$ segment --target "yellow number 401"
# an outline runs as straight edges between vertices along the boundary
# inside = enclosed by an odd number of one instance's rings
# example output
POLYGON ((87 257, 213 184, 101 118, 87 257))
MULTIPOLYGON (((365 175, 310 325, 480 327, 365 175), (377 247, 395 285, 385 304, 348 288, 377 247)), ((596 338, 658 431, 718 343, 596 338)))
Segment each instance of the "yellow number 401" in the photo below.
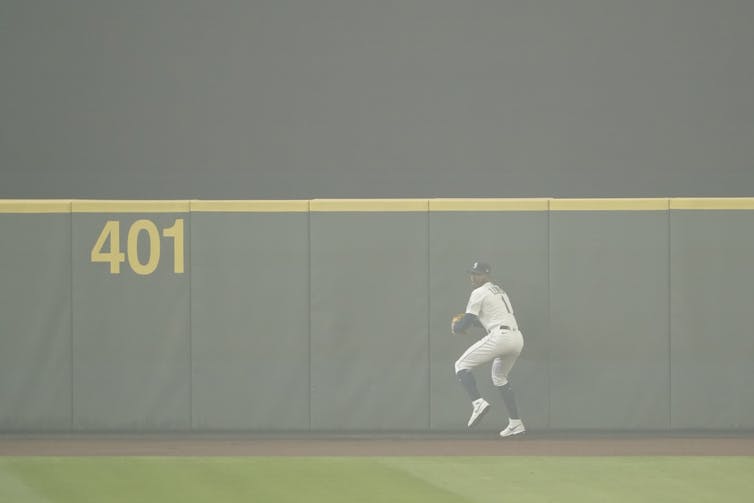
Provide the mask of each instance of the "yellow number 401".
MULTIPOLYGON (((150 220, 142 219, 134 222, 129 229, 127 237, 127 249, 129 265, 134 272, 140 275, 148 275, 154 272, 159 263, 160 255, 160 236, 157 226, 150 220), (138 240, 143 230, 149 239, 149 254, 146 263, 141 263, 138 254, 138 240)), ((120 222, 112 220, 106 222, 95 243, 91 250, 91 262, 110 263, 110 274, 120 274, 120 264, 126 260, 126 254, 120 249, 120 222), (109 250, 105 251, 105 246, 109 240, 109 250)), ((184 273, 184 258, 183 219, 177 219, 172 227, 163 229, 162 236, 174 239, 174 273, 184 273)))

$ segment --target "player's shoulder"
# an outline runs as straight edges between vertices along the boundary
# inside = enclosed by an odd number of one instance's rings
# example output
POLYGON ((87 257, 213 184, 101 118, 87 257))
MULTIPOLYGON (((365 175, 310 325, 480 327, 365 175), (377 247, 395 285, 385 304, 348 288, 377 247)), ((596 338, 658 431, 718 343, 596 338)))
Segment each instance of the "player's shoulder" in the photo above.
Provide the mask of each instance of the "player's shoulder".
POLYGON ((486 295, 495 290, 495 288, 499 288, 491 282, 488 282, 474 289, 471 293, 471 297, 478 296, 482 296, 486 295))
POLYGON ((481 294, 488 294, 497 295, 505 292, 497 283, 490 281, 483 285, 478 288, 481 294))

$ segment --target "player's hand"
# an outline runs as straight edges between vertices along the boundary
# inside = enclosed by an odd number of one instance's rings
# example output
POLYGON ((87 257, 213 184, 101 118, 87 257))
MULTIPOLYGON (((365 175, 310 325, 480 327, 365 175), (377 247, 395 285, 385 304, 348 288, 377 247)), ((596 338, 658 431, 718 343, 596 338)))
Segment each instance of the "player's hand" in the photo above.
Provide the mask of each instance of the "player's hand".
POLYGON ((454 335, 462 334, 464 332, 456 332, 454 329, 455 324, 462 319, 465 315, 464 313, 460 313, 456 315, 451 319, 451 324, 450 329, 451 327, 451 333, 454 335))

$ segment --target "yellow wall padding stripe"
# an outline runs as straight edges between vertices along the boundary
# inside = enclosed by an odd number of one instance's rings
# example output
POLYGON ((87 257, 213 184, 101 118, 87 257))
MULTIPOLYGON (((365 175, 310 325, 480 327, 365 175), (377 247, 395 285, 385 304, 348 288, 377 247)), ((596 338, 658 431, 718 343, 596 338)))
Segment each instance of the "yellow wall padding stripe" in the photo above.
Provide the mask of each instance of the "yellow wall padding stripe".
POLYGON ((207 200, 193 200, 190 204, 190 208, 192 212, 309 212, 309 200, 217 200, 213 201, 207 200))
POLYGON ((670 198, 670 209, 685 210, 750 210, 754 209, 754 197, 748 197, 744 198, 670 198))
POLYGON ((72 204, 72 213, 178 213, 189 212, 189 200, 74 200, 72 204))
POLYGON ((549 207, 549 198, 498 198, 438 198, 429 200, 429 211, 471 211, 476 212, 493 211, 547 211, 549 207))
POLYGON ((39 199, 0 199, 0 213, 10 214, 39 213, 183 213, 190 211, 203 212, 412 212, 437 211, 457 212, 532 211, 652 211, 683 210, 754 210, 754 197, 732 198, 588 198, 582 199, 516 198, 445 198, 423 199, 325 199, 303 200, 97 200, 39 199))
POLYGON ((666 198, 594 198, 592 199, 554 199, 550 200, 550 210, 555 211, 667 211, 669 207, 669 200, 666 198))
POLYGON ((23 200, 19 199, 15 200, 0 200, 0 213, 70 213, 72 202, 71 200, 37 200, 33 199, 23 200))
POLYGON ((315 199, 310 201, 310 210, 313 212, 405 212, 428 211, 428 199, 315 199))

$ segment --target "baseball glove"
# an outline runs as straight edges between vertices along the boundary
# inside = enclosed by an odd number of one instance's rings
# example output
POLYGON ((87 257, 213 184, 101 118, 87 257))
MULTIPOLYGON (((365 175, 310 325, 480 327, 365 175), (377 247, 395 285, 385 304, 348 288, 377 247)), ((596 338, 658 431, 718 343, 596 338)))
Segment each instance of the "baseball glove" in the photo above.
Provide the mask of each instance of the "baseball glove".
POLYGON ((456 333, 453 329, 453 328, 457 322, 464 318, 465 314, 466 313, 459 313, 452 317, 451 322, 451 333, 456 333))

